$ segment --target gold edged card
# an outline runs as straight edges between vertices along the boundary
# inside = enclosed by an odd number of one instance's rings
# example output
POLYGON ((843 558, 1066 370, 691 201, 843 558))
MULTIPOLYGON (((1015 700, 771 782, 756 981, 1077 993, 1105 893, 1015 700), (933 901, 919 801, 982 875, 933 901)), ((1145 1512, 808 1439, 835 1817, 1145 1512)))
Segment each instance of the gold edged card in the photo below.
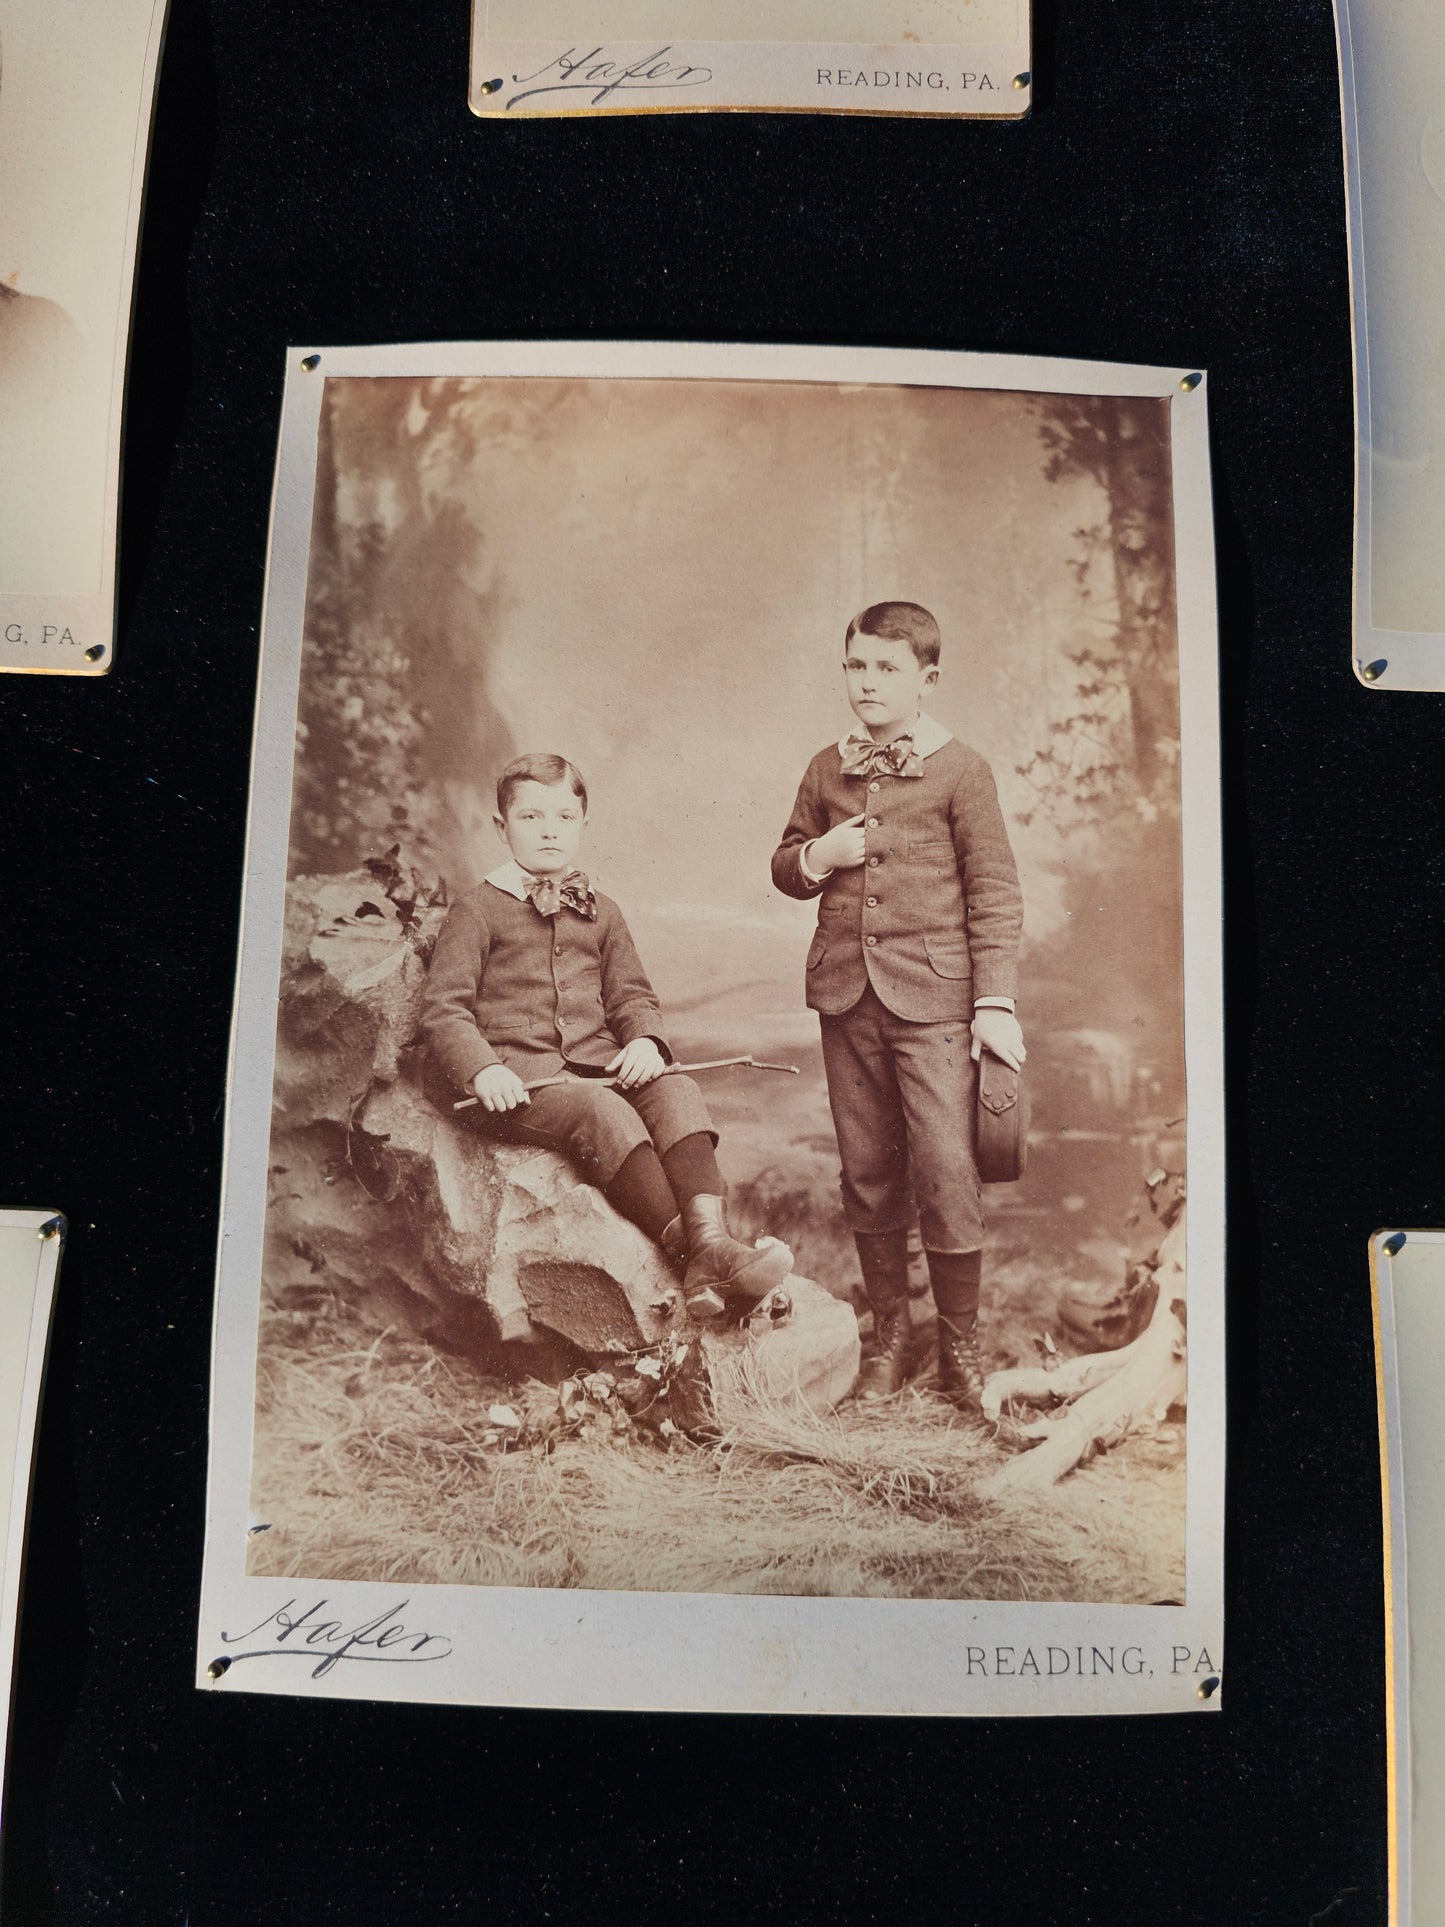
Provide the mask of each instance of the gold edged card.
POLYGON ((136 252, 166 0, 0 0, 0 490, 0 671, 103 676, 112 667, 122 422, 136 252))
POLYGON ((1341 82, 1354 335, 1356 404, 1356 499, 1353 660, 1357 678, 1374 689, 1445 691, 1445 385, 1441 378, 1440 316, 1445 304, 1445 43, 1438 0, 1335 0, 1341 82))
POLYGON ((1445 1343, 1445 1230, 1379 1231, 1370 1242, 1370 1261, 1375 1320, 1385 1549, 1386 1701, 1389 1801, 1390 1927, 1433 1927, 1445 1905, 1445 1846, 1438 1821, 1445 1794, 1445 1496, 1445 1417, 1442 1413, 1438 1365, 1445 1343))
POLYGON ((1029 0, 810 0, 541 0, 473 0, 469 100, 481 119, 700 111, 801 111, 1014 119, 1027 115, 1031 99, 1029 0))
POLYGON ((35 1439, 41 1398, 56 1278, 66 1221, 54 1212, 0 1209, 0 1702, 5 1714, 0 1726, 0 1823, 3 1827, 3 1799, 6 1755, 35 1439))
POLYGON ((291 351, 273 505, 227 1121, 197 1683, 203 1690, 615 1709, 1012 1715, 1209 1712, 1220 1706, 1223 1625, 1224 1145, 1216 618, 1205 378, 1197 371, 938 352, 661 344, 473 343, 291 351), (980 1193, 967 1152, 925 1113, 908 1124, 918 1225, 889 1303, 900 1385, 878 1404, 856 1398, 861 1353, 884 1344, 838 1187, 847 1081, 819 1015, 853 970, 859 1022, 909 1012, 887 1049, 922 1052, 969 1132, 970 1036, 1028 1040, 1029 1150, 980 1193), (598 1083, 614 1041, 669 1083, 653 1035, 692 1076, 686 1157, 661 1112, 598 1083), (812 781, 840 785, 836 864, 792 835, 812 781), (622 1180, 640 1116, 661 1156, 672 1226, 622 1180), (909 710, 911 751, 875 762, 862 723, 884 699, 909 710), (489 1051, 529 1095, 510 1123, 478 1102, 489 1051), (692 1316, 692 1265, 712 1266, 727 1222, 722 1313, 692 1316), (585 876, 543 890, 554 804, 560 848, 585 847, 585 876), (716 1131, 719 1195, 687 1172, 716 1131), (510 974, 515 947, 540 944, 532 989, 510 974), (920 900, 934 908, 903 937, 886 920, 920 900), (952 1017, 970 972, 979 1001, 961 1029, 952 1017))

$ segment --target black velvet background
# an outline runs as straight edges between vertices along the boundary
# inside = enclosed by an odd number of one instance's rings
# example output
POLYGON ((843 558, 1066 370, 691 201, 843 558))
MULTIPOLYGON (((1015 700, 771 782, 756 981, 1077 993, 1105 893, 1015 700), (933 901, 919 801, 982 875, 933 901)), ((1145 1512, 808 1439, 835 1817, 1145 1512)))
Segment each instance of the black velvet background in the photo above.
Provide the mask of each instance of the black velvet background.
POLYGON ((467 112, 465 0, 173 0, 140 271, 126 467, 118 669, 101 682, 0 677, 5 1019, 0 1198, 70 1214, 39 1463, 14 1736, 3 1908, 7 1923, 242 1923, 943 1918, 995 1927, 1383 1921, 1385 1805, 1379 1505, 1366 1239, 1377 1224, 1441 1222, 1439 906, 1445 859, 1439 698, 1365 691, 1349 674, 1351 479, 1350 351, 1336 72, 1329 0, 1042 0, 1033 120, 1020 126, 756 116, 482 125, 467 112), (266 525, 285 344, 540 335, 934 345, 1193 365, 1210 369, 1221 574, 1231 1152, 1228 1659, 1217 1718, 945 1722, 539 1715, 197 1694, 190 1685, 204 1505, 206 1390, 227 1052, 266 525))

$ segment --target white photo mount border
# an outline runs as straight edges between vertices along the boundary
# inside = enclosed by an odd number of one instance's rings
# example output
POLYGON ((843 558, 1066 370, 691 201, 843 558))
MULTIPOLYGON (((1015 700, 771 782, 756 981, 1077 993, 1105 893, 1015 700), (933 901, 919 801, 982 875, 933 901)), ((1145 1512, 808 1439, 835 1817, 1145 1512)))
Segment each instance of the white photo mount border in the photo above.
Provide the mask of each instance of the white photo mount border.
POLYGON ((1445 1753, 1437 1737, 1445 1694, 1445 1632, 1438 1603, 1442 1595, 1439 1519, 1445 1508, 1445 1484, 1439 1469, 1439 1398, 1436 1362, 1445 1322, 1445 1229, 1380 1230, 1370 1239, 1369 1260, 1375 1343, 1383 1522, 1389 1902, 1390 1927, 1434 1919, 1445 1887, 1445 1858, 1433 1828, 1413 1821, 1437 1812, 1445 1767, 1445 1753))
POLYGON ((197 1687, 405 1701, 628 1710, 961 1715, 1175 1713, 1218 1709, 1223 1628, 1224 1360, 1224 1142, 1216 610, 1205 382, 1196 371, 931 351, 713 345, 500 342, 290 350, 270 535, 237 991, 233 1023, 214 1343, 208 1512, 196 1679, 197 1687), (1190 1276, 1186 1604, 1143 1606, 594 1591, 288 1580, 247 1575, 251 1450, 278 980, 282 948, 294 743, 322 395, 325 378, 389 376, 728 381, 895 385, 1166 398, 1171 411, 1182 731, 1185 1024, 1190 1276), (1112 1651, 1112 1671, 1090 1657, 1112 1651))
POLYGON ((1030 0, 1018 0, 1013 37, 946 44, 718 40, 705 33, 642 40, 511 38, 492 32, 492 0, 472 0, 469 106, 479 119, 568 118, 623 114, 734 111, 808 112, 1010 120, 1026 118, 1032 100, 1030 0))
POLYGON ((1433 0, 1386 6, 1375 0, 1334 0, 1340 78, 1355 387, 1355 487, 1352 664, 1356 679, 1369 690, 1445 691, 1445 625, 1408 627, 1439 610, 1439 595, 1404 579, 1401 555, 1434 556, 1441 489, 1441 423, 1432 288, 1439 288, 1440 203, 1445 197, 1445 123, 1438 106, 1445 62, 1433 0), (1388 454, 1404 413, 1423 436, 1406 460, 1388 454), (1405 618, 1392 624, 1376 619, 1379 609, 1405 618))
MULTIPOLYGON (((107 675, 114 666, 123 430, 138 250, 159 70, 170 0, 129 0, 121 13, 128 64, 86 75, 92 91, 120 88, 124 107, 121 131, 128 142, 125 205, 119 208, 110 261, 93 276, 94 310, 82 319, 110 344, 105 391, 88 398, 87 407, 105 408, 104 431, 95 448, 95 461, 104 465, 96 545, 91 551, 93 589, 78 583, 56 590, 14 589, 0 579, 0 672, 91 677, 107 675)), ((117 168, 121 157, 114 140, 79 161, 80 178, 55 185, 42 178, 39 196, 56 234, 67 232, 67 189, 75 200, 96 199, 106 170, 117 168)), ((64 28, 50 22, 57 68, 67 61, 95 64, 85 36, 104 5, 95 0, 90 13, 74 7, 64 28)), ((96 480, 89 462, 81 481, 96 480)), ((62 506, 74 514, 74 497, 62 506)), ((74 67, 66 69, 74 92, 74 67)))
POLYGON ((67 1228, 65 1216, 49 1210, 0 1209, 0 1813, 3 1809, 6 1758, 13 1691, 13 1670, 19 1626, 22 1578, 37 1430, 44 1382, 57 1275, 67 1228))

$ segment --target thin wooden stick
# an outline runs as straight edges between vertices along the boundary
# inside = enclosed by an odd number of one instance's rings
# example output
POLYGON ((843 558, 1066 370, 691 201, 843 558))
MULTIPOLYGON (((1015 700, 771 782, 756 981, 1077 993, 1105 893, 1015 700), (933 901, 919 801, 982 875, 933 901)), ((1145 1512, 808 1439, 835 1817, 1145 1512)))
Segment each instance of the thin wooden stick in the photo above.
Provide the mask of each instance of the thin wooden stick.
MULTIPOLYGON (((666 1066, 662 1074, 691 1074, 731 1067, 742 1067, 762 1071, 800 1075, 799 1066, 761 1062, 748 1055, 688 1064, 673 1063, 666 1066)), ((523 1086, 528 1092, 571 1083, 587 1083, 603 1088, 618 1088, 619 1080, 614 1077, 602 1079, 581 1079, 569 1072, 528 1082, 523 1086)), ((473 1096, 454 1103, 453 1111, 478 1106, 482 1100, 473 1096)))

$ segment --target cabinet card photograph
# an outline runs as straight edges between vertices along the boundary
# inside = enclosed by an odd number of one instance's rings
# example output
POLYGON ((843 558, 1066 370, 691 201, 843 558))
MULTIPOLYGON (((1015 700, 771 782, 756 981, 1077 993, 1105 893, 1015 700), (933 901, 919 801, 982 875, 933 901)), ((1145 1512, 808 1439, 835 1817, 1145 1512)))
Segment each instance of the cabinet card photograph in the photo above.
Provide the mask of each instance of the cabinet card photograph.
POLYGON ((50 1332, 55 1285, 66 1221, 55 1212, 0 1208, 0 1839, 3 1835, 6 1765, 35 1444, 50 1332))
POLYGON ((295 352, 288 373, 271 541, 229 1108, 199 1682, 211 1688, 598 1707, 1025 1714, 1204 1710, 1218 1705, 1221 1629, 1223 1178, 1215 616, 1204 385, 1193 372, 897 351, 494 344, 295 352))
POLYGON ((1030 0, 762 0, 473 0, 470 102, 475 114, 500 117, 745 109, 1021 118, 1030 106, 1030 0))
POLYGON ((1445 303, 1445 45, 1438 0, 1335 0, 1340 59, 1353 308, 1356 390, 1355 675, 1375 689, 1445 690, 1445 428, 1440 317, 1445 303))
POLYGON ((1445 1785, 1445 1465, 1441 1462, 1442 1416, 1438 1362, 1445 1342, 1445 1229, 1380 1231, 1370 1243, 1379 1400, 1385 1564, 1387 1734, 1389 1779, 1391 1922, 1400 1927, 1427 1927, 1445 1911, 1445 1848, 1438 1825, 1445 1785))
POLYGON ((122 415, 137 241, 166 0, 0 0, 0 671, 100 675, 112 665, 122 415))

